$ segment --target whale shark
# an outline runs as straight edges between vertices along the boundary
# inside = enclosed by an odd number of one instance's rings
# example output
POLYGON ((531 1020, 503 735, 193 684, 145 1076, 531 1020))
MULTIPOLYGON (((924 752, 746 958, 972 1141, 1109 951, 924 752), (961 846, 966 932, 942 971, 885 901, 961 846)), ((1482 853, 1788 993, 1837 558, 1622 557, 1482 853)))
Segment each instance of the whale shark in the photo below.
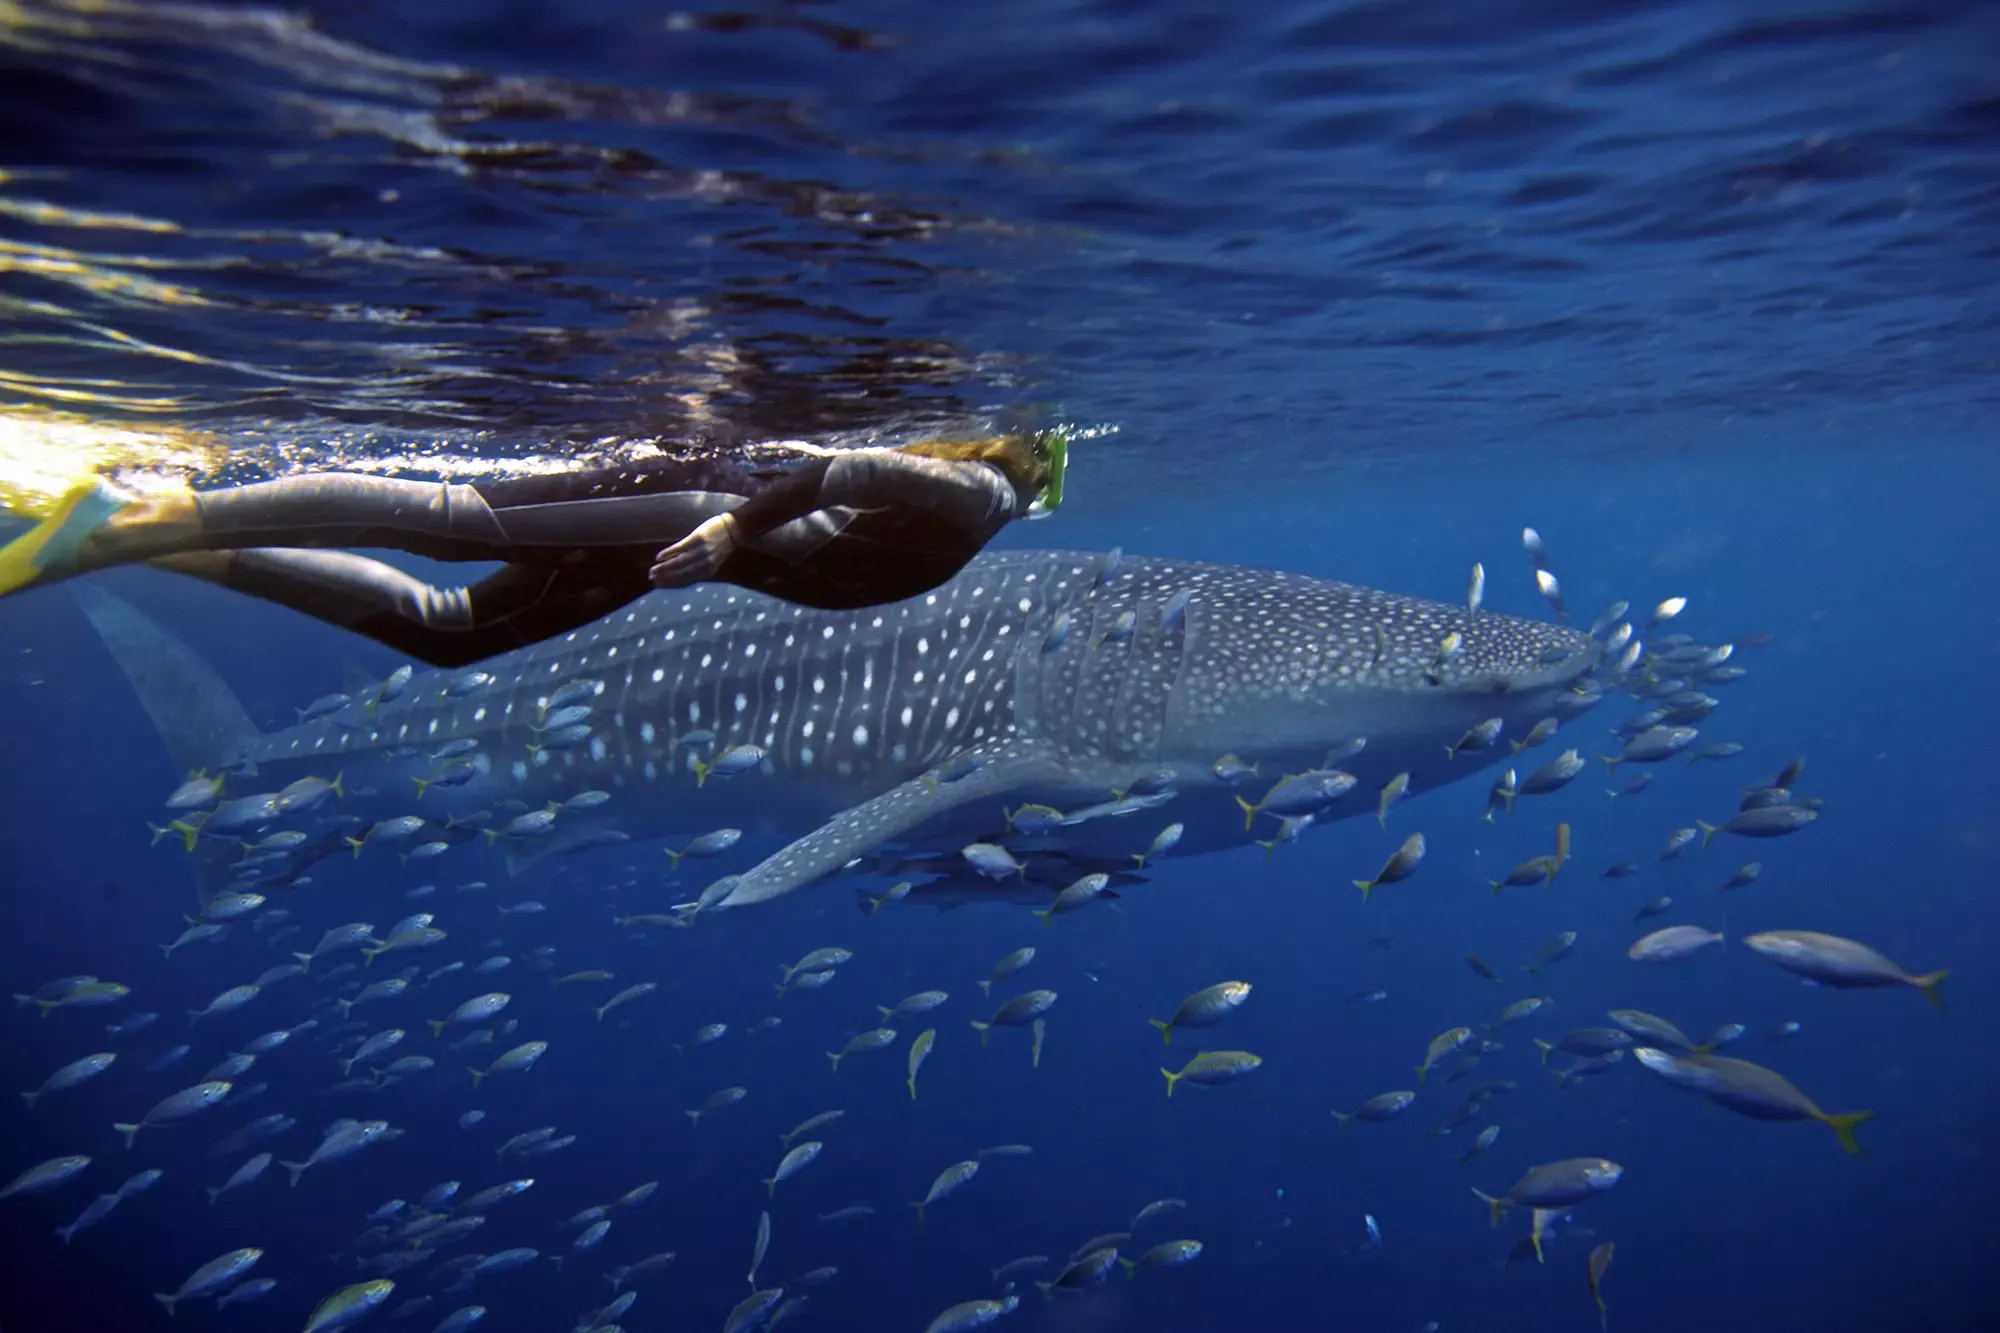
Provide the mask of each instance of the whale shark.
POLYGON ((1374 793, 1400 773, 1415 793, 1469 776, 1507 749, 1460 750, 1467 731, 1496 717, 1507 737, 1589 704, 1600 645, 1575 629, 1278 571, 1111 553, 987 552, 934 592, 897 604, 840 613, 804 608, 724 585, 650 594, 587 628, 484 662, 481 672, 422 672, 295 725, 260 731, 213 667, 139 611, 85 582, 77 595, 184 770, 228 774, 224 798, 236 802, 227 837, 203 835, 201 811, 177 825, 207 870, 204 882, 281 881, 331 852, 376 855, 381 821, 403 820, 395 850, 464 861, 499 854, 517 869, 548 855, 639 839, 690 838, 728 826, 744 833, 729 854, 748 863, 708 885, 703 904, 733 910, 777 898, 889 850, 938 858, 974 840, 996 840, 1025 853, 1130 864, 1169 821, 1182 825, 1169 856, 1198 855, 1276 837, 1280 818, 1254 807, 1278 778, 1336 762, 1353 789, 1313 813, 1318 824, 1375 811, 1374 793), (339 784, 339 795, 298 816, 241 801, 310 776, 339 784), (244 841, 293 824, 312 835, 293 847, 243 856, 244 841), (1010 820, 1023 805, 1061 813, 1025 835, 1010 820))

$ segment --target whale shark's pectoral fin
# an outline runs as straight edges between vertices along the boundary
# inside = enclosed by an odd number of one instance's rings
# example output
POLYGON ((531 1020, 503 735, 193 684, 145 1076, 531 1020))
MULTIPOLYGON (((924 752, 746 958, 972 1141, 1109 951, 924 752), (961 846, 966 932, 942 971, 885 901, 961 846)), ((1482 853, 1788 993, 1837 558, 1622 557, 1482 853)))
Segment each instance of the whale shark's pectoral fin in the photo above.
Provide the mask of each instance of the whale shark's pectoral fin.
POLYGON ((836 870, 867 851, 959 806, 1004 795, 1019 788, 1060 783, 1070 775, 1068 765, 1056 747, 1036 742, 1005 741, 975 748, 955 758, 953 767, 965 776, 941 782, 935 774, 920 776, 845 811, 746 872, 719 907, 737 908, 781 896, 836 870))

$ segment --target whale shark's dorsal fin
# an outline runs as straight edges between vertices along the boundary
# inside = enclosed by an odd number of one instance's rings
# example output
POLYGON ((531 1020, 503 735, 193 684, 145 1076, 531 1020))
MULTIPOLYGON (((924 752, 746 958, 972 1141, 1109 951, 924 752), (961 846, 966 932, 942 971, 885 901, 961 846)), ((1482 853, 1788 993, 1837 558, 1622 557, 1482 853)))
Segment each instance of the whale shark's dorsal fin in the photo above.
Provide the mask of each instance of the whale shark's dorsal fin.
POLYGON ((1009 739, 980 745, 953 757, 951 768, 971 770, 952 781, 940 781, 936 772, 919 776, 841 813, 746 872, 719 906, 734 909, 781 896, 837 870, 867 851, 949 811, 975 801, 998 797, 1022 787, 1060 785, 1071 776, 1071 766, 1056 746, 1043 742, 1009 739))

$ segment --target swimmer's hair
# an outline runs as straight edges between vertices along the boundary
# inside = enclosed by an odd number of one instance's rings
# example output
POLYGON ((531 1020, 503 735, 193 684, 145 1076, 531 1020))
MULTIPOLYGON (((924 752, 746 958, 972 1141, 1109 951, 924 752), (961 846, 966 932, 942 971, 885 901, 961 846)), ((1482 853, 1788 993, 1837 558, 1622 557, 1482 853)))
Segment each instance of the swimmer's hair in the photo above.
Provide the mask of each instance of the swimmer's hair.
POLYGON ((1021 494, 1032 497, 1041 493, 1051 481, 1051 465, 1046 451, 1038 446, 1038 435, 1031 432, 1011 432, 992 436, 924 439, 901 447, 899 451, 949 461, 977 461, 990 463, 999 468, 1021 494))

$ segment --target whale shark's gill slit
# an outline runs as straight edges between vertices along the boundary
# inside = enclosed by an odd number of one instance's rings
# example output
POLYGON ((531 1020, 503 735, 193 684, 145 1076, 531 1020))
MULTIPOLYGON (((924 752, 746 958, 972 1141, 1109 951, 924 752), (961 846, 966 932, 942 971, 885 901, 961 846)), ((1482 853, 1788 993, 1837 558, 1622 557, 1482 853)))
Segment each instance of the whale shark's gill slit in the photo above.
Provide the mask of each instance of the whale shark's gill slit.
POLYGON ((1166 685, 1161 712, 1161 737, 1163 749, 1166 737, 1178 729, 1185 731, 1196 712, 1189 683, 1191 663, 1208 613, 1201 596, 1191 600, 1180 621, 1180 641, 1166 685))
POLYGON ((827 750, 837 772, 846 775, 854 771, 858 753, 851 759, 846 756, 855 749, 851 735, 842 725, 855 672, 855 638, 850 635, 842 639, 830 709, 827 715, 827 750))

